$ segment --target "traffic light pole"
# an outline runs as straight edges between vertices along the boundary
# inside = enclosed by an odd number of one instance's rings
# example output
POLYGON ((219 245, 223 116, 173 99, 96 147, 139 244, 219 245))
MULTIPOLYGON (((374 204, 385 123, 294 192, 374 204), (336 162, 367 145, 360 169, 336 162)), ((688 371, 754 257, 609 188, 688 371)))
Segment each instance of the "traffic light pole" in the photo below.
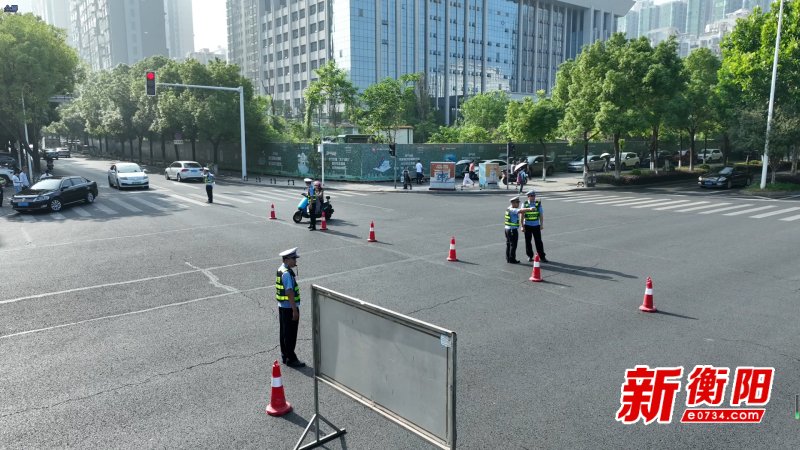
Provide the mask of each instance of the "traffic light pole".
POLYGON ((213 86, 195 85, 171 83, 156 83, 157 85, 169 87, 179 87, 214 90, 229 91, 235 91, 239 93, 240 105, 240 112, 241 156, 242 178, 243 182, 247 180, 246 155, 245 128, 244 103, 244 90, 242 85, 236 88, 213 86))

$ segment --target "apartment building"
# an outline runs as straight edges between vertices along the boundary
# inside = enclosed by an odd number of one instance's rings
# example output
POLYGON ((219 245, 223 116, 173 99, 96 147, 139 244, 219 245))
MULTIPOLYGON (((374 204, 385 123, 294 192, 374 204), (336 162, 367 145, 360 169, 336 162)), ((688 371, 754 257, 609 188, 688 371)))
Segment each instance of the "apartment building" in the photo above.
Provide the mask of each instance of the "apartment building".
POLYGON ((448 122, 465 98, 480 92, 503 90, 513 95, 531 95, 541 89, 549 92, 553 86, 558 65, 575 56, 585 44, 609 37, 616 29, 617 19, 625 15, 633 4, 633 0, 574 0, 567 2, 546 0, 227 0, 229 63, 238 64, 261 92, 271 94, 286 115, 298 117, 303 114, 303 91, 315 77, 314 70, 332 58, 360 90, 387 77, 396 78, 407 73, 423 72, 430 93, 438 100, 437 106, 443 109, 448 122))

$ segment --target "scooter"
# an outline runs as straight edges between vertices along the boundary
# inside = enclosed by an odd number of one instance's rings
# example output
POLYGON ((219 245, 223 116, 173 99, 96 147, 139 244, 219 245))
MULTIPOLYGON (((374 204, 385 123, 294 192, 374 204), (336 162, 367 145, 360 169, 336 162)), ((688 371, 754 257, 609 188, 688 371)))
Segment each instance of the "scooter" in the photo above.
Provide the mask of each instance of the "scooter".
MULTIPOLYGON (((305 218, 310 218, 308 211, 308 198, 306 194, 303 194, 303 198, 298 205, 298 210, 294 214, 292 218, 295 223, 300 223, 305 218)), ((326 196, 324 202, 322 202, 322 212, 325 214, 326 220, 330 220, 334 211, 330 203, 330 196, 326 196)))

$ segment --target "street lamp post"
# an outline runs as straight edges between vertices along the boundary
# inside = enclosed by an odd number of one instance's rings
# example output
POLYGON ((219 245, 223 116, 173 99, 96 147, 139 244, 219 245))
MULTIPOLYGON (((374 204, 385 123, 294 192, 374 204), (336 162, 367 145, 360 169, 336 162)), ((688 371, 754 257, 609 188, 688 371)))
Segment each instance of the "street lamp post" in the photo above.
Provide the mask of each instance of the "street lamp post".
POLYGON ((768 110, 768 116, 766 130, 765 147, 762 159, 762 172, 760 184, 760 189, 765 189, 769 159, 769 143, 774 107, 774 101, 776 86, 778 60, 779 56, 780 41, 782 25, 783 0, 780 1, 775 47, 772 74, 770 96, 768 110))

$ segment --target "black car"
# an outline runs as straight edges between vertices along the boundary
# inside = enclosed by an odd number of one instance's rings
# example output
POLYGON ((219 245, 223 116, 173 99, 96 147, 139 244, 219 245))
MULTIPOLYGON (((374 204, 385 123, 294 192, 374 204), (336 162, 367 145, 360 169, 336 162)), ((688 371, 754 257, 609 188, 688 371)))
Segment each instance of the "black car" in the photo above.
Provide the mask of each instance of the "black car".
POLYGON ((93 203, 98 193, 98 188, 96 182, 77 176, 58 176, 42 180, 14 195, 11 199, 11 207, 18 211, 24 211, 49 210, 55 212, 60 211, 64 205, 80 202, 93 203))
POLYGON ((4 153, 0 153, 0 165, 13 168, 18 166, 16 156, 10 153, 4 153))
POLYGON ((698 185, 703 188, 710 187, 725 187, 729 189, 735 186, 748 186, 752 181, 752 177, 747 168, 738 166, 729 166, 716 171, 709 172, 699 177, 698 181, 698 185))

